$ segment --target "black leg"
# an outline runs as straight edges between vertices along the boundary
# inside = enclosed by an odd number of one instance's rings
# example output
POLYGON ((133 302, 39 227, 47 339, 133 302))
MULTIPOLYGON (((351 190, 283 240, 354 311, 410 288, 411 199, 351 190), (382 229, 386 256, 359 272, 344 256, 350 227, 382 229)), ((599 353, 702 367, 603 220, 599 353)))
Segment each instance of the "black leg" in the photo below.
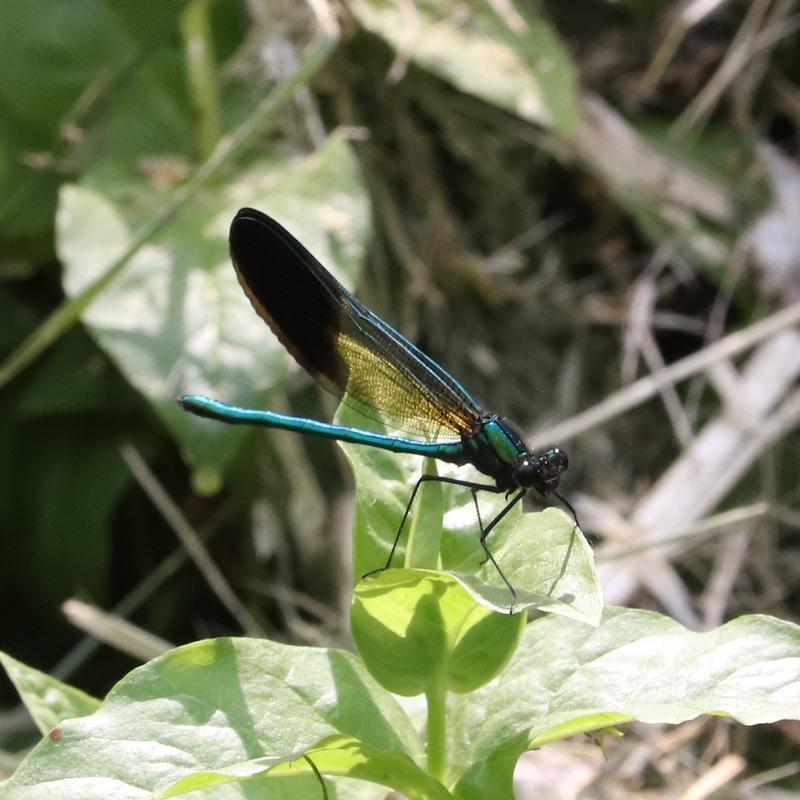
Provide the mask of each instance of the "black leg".
POLYGON ((389 568, 394 555, 412 506, 419 489, 423 482, 432 481, 469 488, 473 493, 473 498, 476 490, 498 493, 503 491, 493 484, 483 484, 435 475, 424 474, 418 480, 411 494, 395 537, 386 564, 382 567, 364 573, 363 578, 379 573, 389 568))
MULTIPOLYGON (((478 521, 480 534, 480 541, 485 551, 487 550, 483 540, 485 539, 484 531, 484 527, 477 497, 477 493, 473 489, 472 495, 478 521)), ((480 566, 483 566, 491 557, 489 553, 487 557, 480 562, 480 566)), ((495 563, 493 557, 491 563, 495 563)))
MULTIPOLYGON (((494 528, 519 501, 523 498, 527 491, 526 489, 520 489, 506 505, 484 529, 480 517, 480 513, 478 510, 478 517, 481 530, 480 541, 487 558, 483 561, 490 560, 512 595, 512 600, 509 613, 513 613, 513 609, 517 597, 515 589, 508 580, 486 544, 486 539, 494 528)), ((473 496, 477 510, 477 498, 473 490, 473 496)))
POLYGON ((489 534, 494 528, 519 501, 524 497, 527 492, 527 489, 520 489, 508 503, 482 531, 481 537, 482 543, 489 534))
POLYGON ((577 527, 580 528, 580 524, 575 510, 573 507, 562 495, 555 491, 549 492, 554 495, 570 513, 577 527))
MULTIPOLYGON (((485 491, 497 494, 507 491, 492 484, 484 484, 435 475, 424 474, 418 479, 408 502, 385 565, 363 574, 362 579, 389 569, 412 506, 418 492, 423 482, 434 481, 451 485, 461 486, 471 490, 476 510, 480 532, 479 541, 486 555, 486 560, 491 562, 507 587, 512 597, 512 601, 509 613, 513 613, 514 604, 517 596, 514 588, 508 580, 486 544, 486 538, 496 526, 507 514, 527 493, 527 489, 520 489, 485 528, 483 525, 477 498, 477 491, 485 491)), ((571 506, 558 495, 555 495, 571 510, 571 506)))

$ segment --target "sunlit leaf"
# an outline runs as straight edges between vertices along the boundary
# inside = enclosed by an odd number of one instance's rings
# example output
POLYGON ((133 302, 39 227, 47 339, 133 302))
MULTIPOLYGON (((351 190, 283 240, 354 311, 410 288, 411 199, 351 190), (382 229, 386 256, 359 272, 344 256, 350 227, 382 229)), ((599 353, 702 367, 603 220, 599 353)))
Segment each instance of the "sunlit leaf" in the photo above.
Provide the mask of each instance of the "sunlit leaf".
POLYGON ((400 695, 411 696, 424 693, 437 687, 456 692, 469 692, 489 681, 502 667, 514 651, 525 622, 524 615, 499 614, 476 602, 464 588, 449 575, 423 570, 393 569, 365 579, 357 585, 351 612, 353 636, 360 654, 371 673, 386 689, 400 695))
MULTIPOLYGON (((86 310, 83 319, 91 333, 116 362, 126 377, 147 399, 188 452, 197 469, 220 469, 229 461, 247 429, 202 421, 183 411, 174 400, 183 393, 201 393, 240 405, 264 405, 270 391, 283 383, 293 362, 251 307, 238 284, 227 253, 227 228, 239 207, 249 205, 262 208, 286 225, 332 270, 349 283, 356 274, 363 256, 367 226, 367 205, 359 180, 357 166, 346 142, 333 135, 322 149, 305 158, 262 160, 219 187, 210 187, 157 239, 137 252, 120 277, 86 310)), ((133 225, 123 208, 109 199, 121 195, 120 187, 69 187, 63 189, 57 223, 59 254, 65 265, 64 283, 67 293, 75 295, 96 278, 128 243, 133 225)), ((155 189, 140 183, 126 188, 133 198, 131 206, 139 217, 158 202, 155 189)))
POLYGON ((286 646, 265 640, 219 639, 199 642, 176 649, 128 674, 112 691, 95 714, 63 722, 29 754, 0 796, 21 800, 86 800, 142 798, 167 790, 181 779, 202 786, 221 782, 217 772, 247 778, 280 761, 296 757, 325 738, 343 735, 368 748, 393 752, 412 766, 420 756, 421 745, 411 723, 395 701, 370 678, 356 657, 341 651, 286 646))
POLYGON ((573 128, 577 119, 577 92, 574 68, 568 55, 547 23, 530 3, 491 3, 486 0, 466 4, 452 0, 427 0, 415 3, 394 3, 383 0, 348 0, 348 5, 363 26, 388 41, 402 58, 413 60, 458 88, 534 122, 566 131, 573 128))
MULTIPOLYGON (((602 598, 591 549, 570 516, 559 509, 550 508, 541 513, 523 514, 520 503, 509 512, 487 540, 495 559, 516 592, 515 600, 493 564, 487 561, 479 540, 479 525, 471 493, 465 488, 443 484, 441 488, 445 512, 440 565, 480 602, 491 609, 505 613, 536 609, 563 615, 592 624, 599 622, 602 606, 602 598)), ((384 566, 422 465, 421 457, 399 455, 368 446, 342 445, 353 468, 357 485, 354 542, 355 572, 356 578, 384 566)), ((479 497, 482 519, 487 523, 505 504, 504 496, 482 492, 479 497)), ((451 477, 491 483, 490 479, 471 469, 459 469, 443 464, 438 472, 451 477)), ((343 406, 339 413, 338 421, 364 428, 370 423, 343 406)), ((401 538, 393 563, 395 567, 404 566, 406 557, 407 529, 401 538)), ((440 531, 431 529, 429 536, 438 537, 440 531)), ((417 531, 417 539, 424 537, 424 531, 417 531)))
POLYGON ((765 616, 744 616, 708 633, 691 632, 672 619, 655 613, 628 609, 608 608, 598 628, 550 615, 529 624, 511 661, 493 682, 469 695, 451 695, 448 709, 451 738, 448 751, 454 754, 447 781, 457 784, 457 796, 474 800, 487 797, 510 799, 512 771, 521 752, 549 741, 634 720, 653 723, 678 723, 706 714, 731 716, 747 725, 800 718, 800 626, 765 616))
POLYGON ((46 734, 55 728, 62 720, 91 714, 99 707, 100 701, 87 694, 0 652, 0 662, 17 690, 23 703, 41 732, 46 734))
MULTIPOLYGON (((269 759, 256 760, 238 765, 225 772, 197 774, 180 781, 166 792, 159 794, 157 800, 183 796, 205 786, 231 786, 232 782, 240 784, 245 791, 263 791, 267 800, 274 798, 314 797, 318 791, 321 797, 321 787, 312 778, 315 774, 310 761, 319 773, 329 776, 345 776, 375 783, 400 791, 411 800, 447 800, 452 796, 405 754, 381 750, 348 736, 331 736, 300 758, 272 764, 269 759), (302 785, 308 794, 276 794, 279 785, 281 792, 297 791, 290 781, 298 782, 307 776, 302 785)), ((244 797, 253 797, 252 793, 245 793, 244 797)))

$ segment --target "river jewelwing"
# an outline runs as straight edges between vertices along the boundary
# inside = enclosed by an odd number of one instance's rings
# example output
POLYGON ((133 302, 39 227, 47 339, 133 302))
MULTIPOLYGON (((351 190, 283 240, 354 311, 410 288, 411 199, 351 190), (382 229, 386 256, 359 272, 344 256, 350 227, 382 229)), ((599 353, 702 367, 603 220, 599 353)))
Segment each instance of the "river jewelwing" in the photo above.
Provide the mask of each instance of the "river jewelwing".
POLYGON ((318 382, 365 416, 398 432, 392 435, 257 409, 233 406, 201 395, 185 395, 178 400, 186 411, 222 422, 277 428, 385 449, 393 452, 426 456, 458 465, 471 464, 495 483, 481 483, 423 473, 412 492, 384 568, 389 568, 418 489, 427 480, 470 488, 478 516, 481 546, 515 599, 517 594, 487 547, 486 538, 509 511, 530 490, 557 497, 575 518, 574 509, 556 490, 568 463, 566 452, 556 447, 534 455, 514 428, 500 416, 485 411, 451 375, 348 292, 296 238, 272 218, 257 210, 243 207, 232 221, 229 237, 231 258, 241 285, 254 308, 293 357, 318 382), (508 502, 486 526, 481 521, 476 492, 505 493, 508 502))

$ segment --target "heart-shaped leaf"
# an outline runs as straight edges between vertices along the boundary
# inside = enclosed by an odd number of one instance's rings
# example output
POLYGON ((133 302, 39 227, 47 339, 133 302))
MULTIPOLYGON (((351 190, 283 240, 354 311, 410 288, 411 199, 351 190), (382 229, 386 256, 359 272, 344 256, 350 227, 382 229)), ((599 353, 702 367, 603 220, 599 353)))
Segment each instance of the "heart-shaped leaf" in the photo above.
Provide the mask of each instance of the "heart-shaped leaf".
POLYGON ((702 714, 729 715, 748 725, 800 717, 800 626, 765 616, 742 617, 705 633, 691 632, 670 618, 652 612, 608 607, 598 628, 552 615, 530 622, 511 661, 493 681, 470 695, 450 695, 448 705, 450 763, 445 781, 461 799, 474 800, 488 797, 512 800, 512 771, 521 752, 557 739, 634 720, 655 723, 679 723, 702 714))
MULTIPOLYGON (((238 284, 227 253, 227 228, 240 205, 262 207, 292 230, 331 270, 348 283, 358 271, 364 251, 368 212, 355 160, 343 138, 333 135, 320 150, 302 159, 263 159, 220 186, 207 188, 158 238, 139 250, 119 277, 84 311, 83 322, 127 378, 147 399, 188 452, 197 470, 219 470, 229 461, 247 429, 203 421, 181 410, 174 400, 183 393, 207 394, 238 405, 263 405, 270 391, 283 383, 293 362, 251 307, 238 284)), ((87 184, 63 189, 57 221, 57 248, 64 265, 64 285, 68 294, 76 295, 94 280, 128 244, 135 222, 142 223, 150 209, 162 203, 157 190, 142 182, 125 187, 87 184)))
POLYGON ((62 722, 32 751, 0 793, 0 797, 51 800, 137 799, 166 791, 183 779, 196 788, 220 782, 219 773, 246 778, 274 765, 277 761, 296 758, 325 738, 343 735, 366 747, 395 754, 412 764, 421 757, 421 744, 407 716, 394 700, 372 680, 356 657, 341 651, 287 646, 264 640, 221 639, 196 642, 169 652, 130 673, 114 688, 95 714, 62 722))

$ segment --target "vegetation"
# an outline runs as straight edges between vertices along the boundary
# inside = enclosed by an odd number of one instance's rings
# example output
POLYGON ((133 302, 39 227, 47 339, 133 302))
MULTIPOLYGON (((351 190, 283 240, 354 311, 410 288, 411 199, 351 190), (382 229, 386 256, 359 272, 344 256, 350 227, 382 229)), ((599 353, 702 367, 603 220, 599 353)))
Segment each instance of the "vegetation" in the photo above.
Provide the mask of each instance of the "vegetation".
POLYGON ((741 796, 763 782, 796 791, 796 723, 800 710, 796 527, 800 352, 797 130, 797 23, 792 2, 419 2, 268 3, 49 1, 9 3, 0 26, 0 281, 0 484, 4 666, 44 739, 23 759, 37 737, 5 685, 0 797, 385 797, 388 786, 410 797, 527 797, 543 793, 547 759, 566 758, 570 766, 557 791, 569 798, 591 781, 668 794, 728 787, 741 796), (493 551, 520 593, 514 610, 492 565, 482 565, 471 498, 455 489, 424 491, 399 568, 360 582, 357 577, 383 562, 420 461, 347 446, 348 466, 329 443, 208 423, 183 413, 174 399, 186 391, 327 420, 336 410, 252 313, 227 259, 226 227, 244 204, 269 211, 384 316, 464 381, 487 406, 521 423, 536 448, 557 442, 571 453, 565 488, 594 549, 561 510, 514 514, 493 535, 493 551), (613 741, 574 739, 567 750, 558 741, 635 722, 684 724, 669 742, 633 725, 613 741), (350 520, 350 467, 356 483, 356 517, 350 520), (630 767, 634 746, 648 756, 630 767))

